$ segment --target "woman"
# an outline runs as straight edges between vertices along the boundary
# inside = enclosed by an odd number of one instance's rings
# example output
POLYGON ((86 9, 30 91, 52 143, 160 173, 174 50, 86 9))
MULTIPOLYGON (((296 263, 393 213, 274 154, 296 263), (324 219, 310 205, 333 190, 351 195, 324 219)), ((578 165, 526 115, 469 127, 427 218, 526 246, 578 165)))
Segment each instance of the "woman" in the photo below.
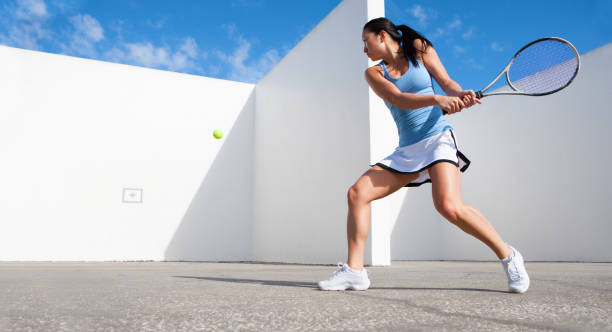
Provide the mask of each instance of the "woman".
POLYGON ((509 291, 523 293, 529 288, 529 278, 525 269, 522 255, 515 249, 504 242, 492 226, 478 210, 461 202, 460 173, 466 170, 470 162, 457 148, 452 126, 447 122, 442 110, 451 115, 480 102, 472 90, 464 90, 448 76, 431 42, 415 31, 404 25, 396 26, 386 18, 377 18, 367 23, 363 28, 362 37, 364 44, 364 51, 372 61, 383 60, 365 71, 365 77, 372 90, 382 99, 390 110, 398 128, 399 145, 393 153, 364 173, 348 191, 348 216, 347 221, 348 261, 334 273, 330 279, 318 283, 321 290, 364 290, 369 287, 370 281, 363 266, 364 247, 369 230, 370 214, 370 202, 387 196, 404 186, 411 187, 431 182, 435 209, 445 218, 492 249, 500 260, 507 274, 509 291), (444 91, 447 96, 433 94, 432 75, 444 91))

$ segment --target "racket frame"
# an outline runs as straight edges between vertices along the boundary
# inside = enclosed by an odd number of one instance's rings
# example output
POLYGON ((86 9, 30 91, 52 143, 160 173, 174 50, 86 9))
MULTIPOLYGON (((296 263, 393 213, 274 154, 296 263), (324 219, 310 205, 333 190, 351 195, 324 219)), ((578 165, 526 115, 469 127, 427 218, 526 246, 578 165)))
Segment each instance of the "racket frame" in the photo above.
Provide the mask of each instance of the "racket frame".
POLYGON ((506 66, 492 82, 484 88, 476 92, 475 93, 477 98, 480 99, 487 96, 498 95, 517 95, 540 96, 548 95, 557 92, 571 84, 571 83, 576 77, 580 68, 580 57, 578 52, 574 46, 568 41, 559 37, 546 37, 531 42, 523 47, 518 51, 514 55, 506 66), (528 93, 522 92, 514 86, 511 83, 508 76, 508 71, 516 57, 525 49, 534 44, 546 40, 556 40, 567 44, 575 54, 577 63, 576 70, 570 80, 563 86, 557 89, 543 93, 528 93), (485 94, 484 92, 490 88, 504 73, 508 86, 515 91, 493 92, 485 94))

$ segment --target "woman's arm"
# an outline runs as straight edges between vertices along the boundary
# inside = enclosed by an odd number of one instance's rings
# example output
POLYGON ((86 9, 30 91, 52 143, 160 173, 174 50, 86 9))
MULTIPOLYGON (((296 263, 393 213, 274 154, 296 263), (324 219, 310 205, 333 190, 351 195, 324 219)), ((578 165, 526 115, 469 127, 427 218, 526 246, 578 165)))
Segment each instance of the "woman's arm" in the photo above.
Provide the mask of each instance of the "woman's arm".
MULTIPOLYGON (((448 96, 457 96, 462 90, 459 84, 452 80, 445 69, 439 58, 438 54, 432 46, 428 46, 424 53, 421 53, 422 61, 428 71, 445 93, 448 96)), ((421 50, 423 46, 421 40, 417 39, 414 42, 415 48, 421 50)))
POLYGON ((436 96, 434 95, 426 95, 402 92, 392 83, 385 78, 382 70, 377 66, 369 67, 365 72, 365 77, 367 82, 373 90, 380 98, 401 109, 408 109, 408 110, 420 108, 433 105, 437 105, 436 96))
POLYGON ((375 93, 380 97, 391 104, 401 109, 410 110, 433 105, 437 105, 450 114, 460 111, 465 105, 461 98, 452 96, 432 95, 417 94, 405 92, 401 92, 397 87, 385 78, 381 68, 377 66, 369 67, 365 72, 366 80, 375 93))
MULTIPOLYGON (((471 90, 462 90, 461 86, 450 78, 439 58, 438 54, 432 46, 428 46, 424 53, 422 53, 422 61, 430 74, 438 83, 447 96, 456 96, 461 98, 465 105, 465 107, 470 107, 475 103, 482 103, 478 98, 477 100, 475 93, 471 90)), ((423 45, 421 40, 417 39, 413 42, 416 49, 422 49, 423 45)))

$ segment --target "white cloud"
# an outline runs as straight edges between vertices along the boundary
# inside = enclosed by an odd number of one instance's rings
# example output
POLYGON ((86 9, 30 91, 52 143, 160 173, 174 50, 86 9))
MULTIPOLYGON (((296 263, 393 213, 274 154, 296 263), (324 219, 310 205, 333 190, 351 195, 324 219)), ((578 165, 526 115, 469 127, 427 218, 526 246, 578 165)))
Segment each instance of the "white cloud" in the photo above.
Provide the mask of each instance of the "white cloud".
POLYGON ((0 15, 0 31, 3 27, 6 33, 0 33, 0 44, 3 44, 15 47, 38 50, 41 49, 40 41, 51 39, 52 33, 46 27, 46 23, 49 17, 46 5, 43 0, 20 0, 14 3, 6 3, 0 9, 2 15, 0 15))
POLYGON ((452 22, 448 23, 447 27, 450 29, 454 29, 460 27, 462 23, 460 19, 459 18, 455 18, 452 22))
POLYGON ((182 52, 186 54, 190 57, 194 58, 197 56, 198 48, 194 38, 189 37, 187 38, 186 38, 183 44, 179 49, 182 52))
POLYGON ((102 40, 104 37, 104 31, 101 25, 96 19, 91 16, 86 14, 82 15, 78 15, 74 16, 69 19, 73 25, 75 29, 75 33, 82 35, 86 38, 92 41, 96 42, 102 40))
POLYGON ((472 37, 474 30, 474 28, 472 27, 470 28, 462 34, 462 38, 468 40, 466 39, 470 39, 472 37))
POLYGON ((502 46, 498 43, 496 42, 492 42, 490 46, 492 50, 498 52, 502 52, 504 50, 502 46))
POLYGON ((235 36, 236 30, 236 25, 232 23, 228 24, 222 24, 221 26, 226 32, 229 37, 232 38, 235 36))
MULTIPOLYGON (((20 48, 40 50, 43 42, 51 46, 55 52, 115 62, 174 71, 206 73, 239 81, 256 82, 264 76, 280 59, 279 51, 275 49, 264 50, 263 54, 253 57, 253 41, 249 41, 239 34, 235 24, 224 25, 228 37, 236 43, 234 49, 226 53, 214 50, 209 52, 199 48, 194 38, 188 36, 175 45, 160 45, 147 39, 125 41, 121 33, 126 29, 122 21, 113 21, 106 28, 94 17, 85 13, 75 14, 79 7, 74 0, 15 0, 0 4, 0 43, 20 48), (62 20, 66 27, 55 32, 48 28, 52 18, 62 20), (214 63, 197 63, 201 60, 212 57, 215 59, 214 63), (112 39, 107 43, 101 43, 106 39, 112 39), (108 37, 109 31, 114 36, 108 37), (207 67, 204 71, 201 66, 207 67)), ((167 20, 162 18, 158 21, 147 21, 148 25, 154 28, 161 28, 167 20)), ((238 1, 235 6, 249 6, 258 4, 238 1)))
POLYGON ((202 71, 195 61, 204 53, 199 52, 197 44, 193 38, 187 37, 179 48, 174 51, 168 47, 162 47, 156 46, 149 42, 124 43, 106 52, 103 57, 111 61, 123 63, 163 69, 167 69, 173 71, 182 71, 191 70, 202 71))
POLYGON ((460 28, 462 25, 462 21, 457 17, 454 18, 454 19, 442 27, 438 27, 434 32, 430 34, 430 38, 435 39, 449 34, 460 28))
POLYGON ((467 61, 472 67, 473 68, 477 70, 483 70, 484 68, 485 67, 481 64, 477 62, 472 58, 469 58, 467 61))
POLYGON ((406 10, 408 13, 418 20, 417 25, 422 28, 426 27, 430 19, 437 16, 437 12, 430 8, 425 8, 417 4, 406 10))
POLYGON ((434 33, 430 34, 430 38, 436 38, 441 36, 445 34, 447 32, 442 28, 438 27, 434 33))
POLYGON ((158 67, 166 65, 170 63, 169 55, 167 50, 163 48, 154 46, 150 41, 145 43, 127 43, 123 45, 127 51, 127 55, 126 60, 141 65, 149 67, 158 67))
POLYGON ((123 40, 123 30, 124 30, 123 26, 125 25, 125 21, 119 19, 111 21, 108 25, 108 29, 116 33, 116 39, 120 41, 123 40))
POLYGON ((462 46, 456 45, 453 48, 454 54, 457 55, 465 53, 467 50, 467 48, 462 46))
MULTIPOLYGON (((122 34, 123 21, 116 21, 110 24, 110 30, 116 33, 114 45, 104 49, 100 42, 105 39, 105 31, 101 23, 93 16, 86 14, 80 14, 68 17, 62 14, 69 10, 73 11, 77 7, 73 0, 47 0, 51 5, 52 14, 44 0, 16 0, 13 2, 0 4, 0 44, 29 49, 39 50, 43 48, 39 45, 44 41, 53 46, 63 54, 81 56, 97 59, 174 71, 182 71, 203 72, 197 61, 208 57, 208 53, 200 50, 194 38, 190 37, 183 38, 180 44, 173 46, 159 46, 149 41, 123 42, 122 34), (52 17, 60 18, 70 25, 54 34, 47 27, 52 17), (58 17, 52 12, 61 13, 58 17)), ((155 24, 160 27, 166 22, 164 18, 155 24)), ((213 71, 219 72, 219 68, 211 67, 213 71)))
POLYGON ((17 8, 14 13, 16 18, 28 20, 34 18, 41 18, 47 16, 47 9, 44 0, 17 0, 17 8))
POLYGON ((252 43, 248 41, 241 35, 237 34, 235 24, 223 25, 226 28, 228 35, 234 39, 237 45, 233 52, 230 55, 216 49, 215 55, 222 61, 230 65, 228 79, 245 82, 254 83, 260 80, 280 59, 279 52, 275 49, 271 49, 264 53, 257 59, 253 60, 249 60, 249 54, 251 49, 252 43))
POLYGON ((77 11, 80 6, 81 8, 82 2, 81 0, 46 0, 49 2, 50 6, 58 10, 59 12, 60 13, 68 15, 69 13, 73 13, 77 11))
POLYGON ((148 19, 146 20, 146 24, 151 27, 158 29, 161 29, 165 24, 167 20, 167 18, 161 18, 160 20, 154 21, 150 19, 148 19))
POLYGON ((215 76, 219 74, 221 72, 221 68, 219 66, 213 65, 212 64, 208 66, 208 71, 209 75, 215 76))
POLYGON ((412 15, 420 21, 418 22, 422 25, 425 25, 427 18, 427 16, 424 11, 423 7, 422 7, 419 5, 415 5, 409 10, 412 15))
POLYGON ((79 14, 68 18, 69 22, 72 24, 72 28, 69 32, 69 41, 67 45, 64 42, 59 44, 65 54, 82 55, 95 58, 98 57, 98 52, 96 48, 96 43, 104 39, 104 30, 98 21, 93 17, 87 14, 83 15, 79 14))
POLYGON ((47 38, 50 34, 50 32, 44 28, 40 22, 30 22, 10 27, 8 34, 0 34, 0 44, 3 44, 21 48, 37 50, 42 49, 38 42, 42 39, 47 38))

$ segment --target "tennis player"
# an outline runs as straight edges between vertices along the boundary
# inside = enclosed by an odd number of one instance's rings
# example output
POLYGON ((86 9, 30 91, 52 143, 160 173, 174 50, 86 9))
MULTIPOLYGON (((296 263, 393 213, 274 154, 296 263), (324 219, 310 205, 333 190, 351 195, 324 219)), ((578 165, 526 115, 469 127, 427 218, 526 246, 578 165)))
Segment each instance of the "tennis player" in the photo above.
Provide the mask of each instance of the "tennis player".
POLYGON ((433 202, 437 211, 446 219, 490 247, 500 260, 508 278, 508 287, 510 292, 524 293, 529 287, 529 277, 524 266, 523 257, 516 249, 504 242, 494 228, 480 212, 462 201, 460 173, 468 168, 470 161, 459 151, 453 128, 445 118, 442 109, 451 115, 480 102, 472 90, 462 90, 459 84, 452 80, 447 73, 430 41, 406 25, 396 26, 387 18, 376 18, 365 24, 362 34, 365 54, 373 61, 381 61, 365 71, 365 79, 375 93, 384 100, 396 123, 399 135, 399 145, 392 154, 374 165, 358 179, 348 192, 348 214, 347 223, 348 261, 340 266, 330 279, 318 283, 321 290, 366 290, 371 285, 364 264, 364 247, 369 230, 370 216, 370 202, 387 196, 403 187, 416 187, 428 182, 432 184, 433 202), (432 77, 436 80, 446 95, 434 95, 432 77))

